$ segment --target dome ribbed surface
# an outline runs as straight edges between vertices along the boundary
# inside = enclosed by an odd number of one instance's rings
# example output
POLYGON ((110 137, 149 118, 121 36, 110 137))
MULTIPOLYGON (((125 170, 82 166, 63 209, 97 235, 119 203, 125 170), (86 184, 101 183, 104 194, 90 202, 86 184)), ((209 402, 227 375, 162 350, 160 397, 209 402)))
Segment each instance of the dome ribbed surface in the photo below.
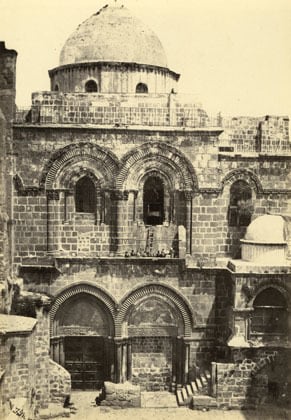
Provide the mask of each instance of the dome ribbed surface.
POLYGON ((253 242, 269 244, 281 244, 286 241, 285 236, 285 223, 283 217, 279 215, 264 215, 255 219, 248 227, 245 236, 244 240, 253 242))
POLYGON ((60 66, 70 64, 86 62, 96 62, 100 61, 111 62, 131 62, 141 64, 167 67, 167 59, 162 44, 156 35, 138 19, 132 16, 128 9, 122 6, 105 6, 81 24, 71 35, 66 42, 60 54, 60 66))

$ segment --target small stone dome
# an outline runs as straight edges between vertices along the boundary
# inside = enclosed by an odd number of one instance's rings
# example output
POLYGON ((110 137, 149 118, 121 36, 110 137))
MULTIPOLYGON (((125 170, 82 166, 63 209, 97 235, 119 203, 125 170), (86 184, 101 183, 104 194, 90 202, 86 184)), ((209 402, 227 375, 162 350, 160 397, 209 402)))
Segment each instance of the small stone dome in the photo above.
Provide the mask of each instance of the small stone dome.
POLYGON ((107 6, 102 8, 95 14, 82 23, 71 35, 66 42, 60 53, 60 66, 70 64, 90 62, 110 62, 133 63, 163 67, 167 68, 167 59, 162 44, 156 35, 140 21, 131 15, 127 8, 123 6, 107 6))
POLYGON ((278 215, 264 215, 255 219, 248 227, 245 236, 244 241, 260 243, 269 244, 279 244, 286 243, 285 222, 282 216, 278 215))

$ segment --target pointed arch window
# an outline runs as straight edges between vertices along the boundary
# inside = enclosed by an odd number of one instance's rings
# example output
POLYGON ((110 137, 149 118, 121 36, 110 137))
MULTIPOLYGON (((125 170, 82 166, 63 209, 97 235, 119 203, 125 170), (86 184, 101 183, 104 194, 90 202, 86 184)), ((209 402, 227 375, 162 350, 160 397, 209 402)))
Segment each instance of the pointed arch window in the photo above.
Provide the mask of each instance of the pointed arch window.
POLYGON ((252 192, 251 188, 247 182, 243 180, 238 180, 231 185, 230 192, 230 199, 228 213, 228 222, 229 226, 247 226, 250 224, 253 211, 252 196, 252 192))
POLYGON ((146 93, 144 94, 148 93, 148 86, 146 84, 142 83, 138 83, 136 87, 136 93, 146 93))
POLYGON ((96 213, 96 189, 94 184, 92 180, 88 176, 84 176, 78 180, 75 186, 75 198, 76 212, 87 213, 96 213))
POLYGON ((273 287, 268 287, 257 295, 253 303, 254 312, 253 312, 251 320, 251 333, 268 334, 277 334, 282 335, 287 333, 287 304, 284 296, 279 290, 273 287))
POLYGON ((144 182, 143 197, 144 223, 147 225, 159 225, 163 223, 164 219, 164 188, 163 181, 159 177, 151 176, 144 182))

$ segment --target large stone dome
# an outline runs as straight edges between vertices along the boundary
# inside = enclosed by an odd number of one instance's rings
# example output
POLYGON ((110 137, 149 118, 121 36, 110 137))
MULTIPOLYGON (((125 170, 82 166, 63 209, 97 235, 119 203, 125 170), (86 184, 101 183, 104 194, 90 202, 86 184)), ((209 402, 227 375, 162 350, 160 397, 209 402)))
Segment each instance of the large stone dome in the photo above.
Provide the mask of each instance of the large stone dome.
POLYGON ((60 66, 70 64, 90 62, 110 62, 133 63, 163 67, 167 67, 167 59, 162 45, 157 36, 139 20, 131 15, 127 8, 121 6, 105 6, 81 24, 69 37, 61 51, 60 58, 60 66))

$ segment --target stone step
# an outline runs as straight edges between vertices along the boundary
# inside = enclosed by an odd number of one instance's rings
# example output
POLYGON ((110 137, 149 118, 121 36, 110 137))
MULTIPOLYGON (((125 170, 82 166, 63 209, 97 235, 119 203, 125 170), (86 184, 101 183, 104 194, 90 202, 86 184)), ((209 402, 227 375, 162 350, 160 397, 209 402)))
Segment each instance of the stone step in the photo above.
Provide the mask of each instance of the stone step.
POLYGON ((200 378, 201 384, 202 382, 203 387, 208 385, 208 382, 206 378, 203 374, 201 374, 199 380, 200 378))
POLYGON ((207 410, 213 408, 217 408, 217 402, 215 398, 209 396, 203 395, 194 395, 192 399, 192 405, 193 409, 201 409, 201 410, 205 409, 207 410))
POLYGON ((183 400, 186 400, 188 396, 187 390, 183 387, 181 390, 182 392, 183 400))
POLYGON ((186 389, 188 396, 189 396, 193 394, 193 392, 192 388, 190 384, 188 384, 186 385, 186 389))
POLYGON ((182 405, 184 400, 182 395, 182 391, 181 390, 177 390, 177 395, 176 393, 178 405, 182 405))
POLYGON ((209 383, 211 380, 211 375, 209 371, 205 371, 204 374, 206 378, 208 381, 209 383))
POLYGON ((198 388, 196 382, 192 381, 194 382, 191 382, 191 386, 194 394, 198 393, 198 388))
POLYGON ((171 393, 166 391, 161 391, 149 392, 143 391, 145 392, 141 392, 141 407, 144 408, 177 408, 178 406, 177 402, 176 397, 175 395, 171 393))
POLYGON ((195 380, 198 390, 202 389, 203 388, 203 384, 200 378, 198 376, 195 380))

